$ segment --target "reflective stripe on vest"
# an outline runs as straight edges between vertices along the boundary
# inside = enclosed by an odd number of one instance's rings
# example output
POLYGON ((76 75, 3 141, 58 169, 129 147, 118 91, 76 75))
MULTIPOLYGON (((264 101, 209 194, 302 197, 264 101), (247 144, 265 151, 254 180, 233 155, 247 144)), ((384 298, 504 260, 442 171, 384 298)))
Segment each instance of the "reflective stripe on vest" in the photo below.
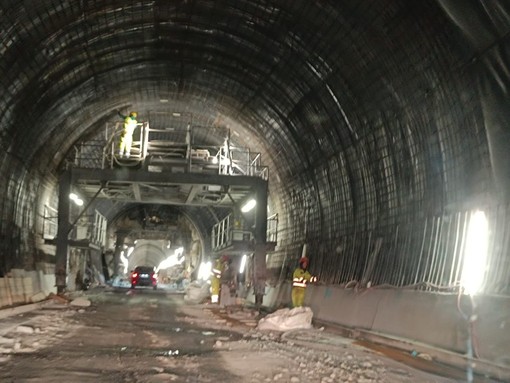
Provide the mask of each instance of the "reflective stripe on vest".
POLYGON ((213 269, 212 272, 214 275, 219 277, 220 275, 221 277, 221 271, 217 269, 213 269))

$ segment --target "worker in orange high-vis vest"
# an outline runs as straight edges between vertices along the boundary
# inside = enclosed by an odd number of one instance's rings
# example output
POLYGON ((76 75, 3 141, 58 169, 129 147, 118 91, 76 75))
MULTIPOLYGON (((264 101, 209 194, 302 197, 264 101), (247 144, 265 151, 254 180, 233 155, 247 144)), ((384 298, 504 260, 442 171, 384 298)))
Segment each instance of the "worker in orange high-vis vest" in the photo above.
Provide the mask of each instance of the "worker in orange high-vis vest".
POLYGON ((292 295, 292 301, 293 307, 302 307, 304 303, 305 295, 307 284, 311 282, 314 282, 318 279, 309 273, 308 268, 309 261, 307 257, 302 257, 299 261, 299 267, 295 269, 293 274, 292 295))

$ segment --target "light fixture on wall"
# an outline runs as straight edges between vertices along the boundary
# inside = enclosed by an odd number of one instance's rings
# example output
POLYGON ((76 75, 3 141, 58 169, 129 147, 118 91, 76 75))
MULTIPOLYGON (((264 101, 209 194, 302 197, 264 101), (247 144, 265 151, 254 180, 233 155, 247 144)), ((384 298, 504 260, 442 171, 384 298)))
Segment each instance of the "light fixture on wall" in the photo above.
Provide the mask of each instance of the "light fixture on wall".
POLYGON ((471 214, 469 223, 463 261, 463 265, 461 277, 461 286, 465 294, 473 295, 477 293, 482 286, 486 269, 486 263, 488 248, 488 221, 483 211, 476 211, 471 214))
POLYGON ((84 202, 78 195, 74 193, 70 193, 69 196, 70 199, 78 206, 83 206, 84 202))
POLYGON ((241 211, 244 213, 246 213, 252 210, 256 205, 256 200, 252 198, 253 199, 248 200, 241 208, 241 211))
POLYGON ((242 257, 240 265, 239 272, 240 274, 244 273, 245 268, 246 264, 247 255, 245 253, 242 257))

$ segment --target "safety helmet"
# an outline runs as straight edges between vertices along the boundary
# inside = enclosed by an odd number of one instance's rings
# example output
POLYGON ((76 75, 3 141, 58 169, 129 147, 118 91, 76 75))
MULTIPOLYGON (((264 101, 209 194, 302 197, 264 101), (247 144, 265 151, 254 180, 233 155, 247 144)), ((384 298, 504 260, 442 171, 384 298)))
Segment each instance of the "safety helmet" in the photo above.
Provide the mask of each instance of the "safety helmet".
POLYGON ((229 261, 229 257, 227 255, 223 255, 220 259, 221 262, 225 262, 229 261))
POLYGON ((299 265, 301 266, 305 265, 308 266, 309 262, 308 258, 306 257, 301 257, 299 260, 299 265))
POLYGON ((137 117, 137 113, 135 112, 131 112, 129 116, 135 118, 137 117))

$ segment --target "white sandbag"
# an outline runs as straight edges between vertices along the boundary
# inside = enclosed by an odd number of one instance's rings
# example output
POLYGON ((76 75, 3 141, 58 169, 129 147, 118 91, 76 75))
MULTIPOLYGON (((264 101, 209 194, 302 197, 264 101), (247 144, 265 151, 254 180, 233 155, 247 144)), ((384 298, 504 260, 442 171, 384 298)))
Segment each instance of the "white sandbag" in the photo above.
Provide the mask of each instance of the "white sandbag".
POLYGON ((260 320, 257 329, 261 330, 282 331, 286 331, 298 329, 308 329, 312 328, 313 311, 308 307, 298 307, 291 309, 280 309, 273 313, 268 315, 260 320))
POLYGON ((194 281, 186 287, 186 291, 184 297, 184 301, 192 303, 200 303, 204 301, 209 298, 210 294, 210 285, 205 282, 194 281))

